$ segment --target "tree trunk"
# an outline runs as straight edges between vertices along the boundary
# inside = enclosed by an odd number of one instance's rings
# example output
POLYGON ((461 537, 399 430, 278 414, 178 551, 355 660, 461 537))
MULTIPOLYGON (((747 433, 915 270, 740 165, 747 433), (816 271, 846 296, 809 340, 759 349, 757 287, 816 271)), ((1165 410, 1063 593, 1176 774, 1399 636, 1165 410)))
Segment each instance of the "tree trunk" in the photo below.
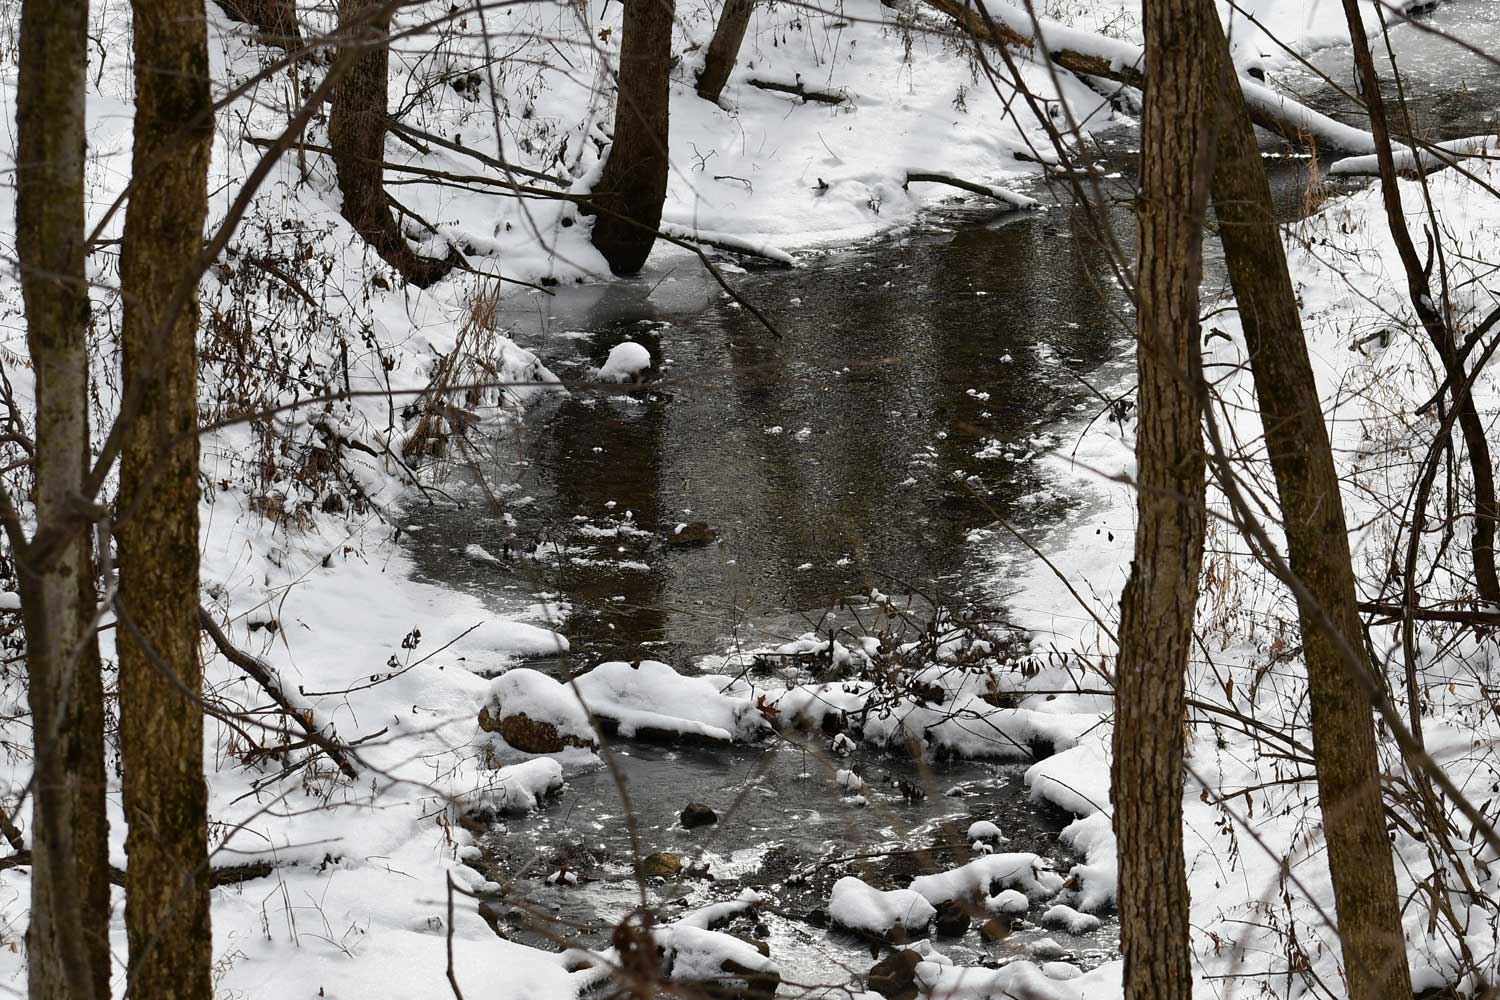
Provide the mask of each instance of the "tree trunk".
POLYGON ((669 166, 668 127, 672 30, 674 19, 674 0, 625 0, 614 136, 602 176, 591 198, 599 210, 590 239, 617 275, 639 272, 653 247, 666 193, 669 166))
POLYGON ((257 27, 259 39, 263 44, 276 46, 290 52, 301 47, 302 40, 296 14, 295 0, 217 0, 218 5, 230 19, 257 27))
POLYGON ((1369 672, 1357 607, 1355 584, 1337 474, 1268 184, 1222 32, 1217 32, 1203 61, 1219 70, 1221 105, 1212 197, 1244 334, 1282 514, 1291 567, 1310 598, 1298 604, 1309 682, 1317 777, 1350 1000, 1412 997, 1392 855, 1382 808, 1379 763, 1370 703, 1360 680, 1343 658, 1319 611, 1369 672))
POLYGON ((726 0, 705 57, 704 66, 697 79, 697 93, 703 99, 717 103, 735 64, 753 12, 754 0, 726 0))
POLYGON ((329 140, 342 199, 341 216, 408 282, 424 289, 444 277, 453 268, 456 257, 440 259, 423 256, 411 248, 399 223, 393 217, 383 178, 388 109, 388 35, 393 4, 385 0, 338 0, 340 46, 337 57, 341 75, 333 90, 329 129, 329 140))
POLYGON ((1192 989, 1189 947, 1189 903, 1184 865, 1182 813, 1186 673, 1196 609, 1204 536, 1204 462, 1198 382, 1201 368, 1198 310, 1202 239, 1212 148, 1213 75, 1201 59, 1206 31, 1217 30, 1200 0, 1154 0, 1145 7, 1147 79, 1142 129, 1137 259, 1138 403, 1137 456, 1138 520, 1131 574, 1122 598, 1111 791, 1119 850, 1119 900, 1125 995, 1132 1000, 1189 1000, 1192 989))
MULTIPOLYGON (((1419 258, 1406 225, 1388 125, 1380 85, 1364 28, 1358 0, 1344 0, 1344 8, 1363 97, 1369 112, 1388 225, 1407 277, 1409 300, 1442 362, 1447 382, 1455 394, 1464 383, 1454 337, 1428 281, 1428 269, 1419 258)), ((1500 605, 1500 576, 1497 572, 1495 550, 1497 522, 1500 518, 1492 460, 1484 426, 1470 393, 1457 401, 1459 426, 1468 452, 1475 493, 1474 525, 1471 544, 1478 597, 1492 605, 1500 605)))
MULTIPOLYGON (((35 761, 32 817, 32 911, 27 945, 29 990, 31 998, 108 998, 110 966, 103 697, 94 617, 96 606, 89 533, 82 528, 43 565, 34 565, 24 552, 15 552, 24 602, 35 761)), ((85 272, 85 86, 88 6, 86 0, 25 0, 22 11, 17 109, 17 246, 36 396, 35 507, 39 526, 64 521, 71 499, 80 496, 89 461, 87 333, 91 314, 85 272)))
POLYGON ((121 265, 124 387, 142 393, 141 415, 125 430, 120 469, 119 525, 119 606, 120 715, 125 811, 129 825, 126 916, 131 994, 137 998, 210 998, 211 949, 198 608, 198 459, 195 337, 198 317, 196 293, 174 316, 165 312, 184 269, 202 250, 213 117, 204 12, 201 0, 133 0, 136 103, 132 173, 134 192, 126 214, 121 265))

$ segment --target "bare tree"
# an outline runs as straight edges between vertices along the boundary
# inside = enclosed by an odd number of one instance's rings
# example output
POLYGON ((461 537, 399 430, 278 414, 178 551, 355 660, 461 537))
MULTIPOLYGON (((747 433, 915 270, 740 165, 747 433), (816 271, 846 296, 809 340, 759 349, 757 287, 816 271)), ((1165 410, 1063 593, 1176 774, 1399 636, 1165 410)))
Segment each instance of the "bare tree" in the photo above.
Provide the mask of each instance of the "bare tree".
POLYGON ((705 56, 704 66, 698 76, 697 93, 703 99, 717 103, 737 60, 754 8, 754 0, 725 0, 719 19, 705 56))
MULTIPOLYGON (((32 851, 32 906, 28 942, 29 991, 32 998, 109 997, 109 895, 105 801, 103 695, 96 632, 96 600, 89 531, 74 519, 71 537, 48 557, 13 545, 23 599, 35 763, 32 851)), ((83 481, 90 463, 88 405, 89 373, 87 342, 90 307, 85 271, 85 99, 88 5, 86 0, 26 0, 22 10, 18 91, 17 244, 35 386, 34 504, 39 525, 70 521, 69 507, 82 503, 83 481)))
POLYGON ((196 372, 197 293, 194 274, 184 308, 176 303, 184 265, 202 253, 213 117, 204 6, 194 0, 133 0, 136 107, 131 181, 135 192, 126 214, 121 265, 124 392, 140 394, 140 417, 126 426, 121 454, 118 537, 120 562, 119 611, 120 709, 125 811, 129 822, 126 918, 132 995, 203 1000, 211 996, 211 948, 199 642, 197 385, 196 372))
POLYGON ((385 141, 388 129, 389 29, 393 10, 399 5, 386 0, 339 0, 339 78, 334 88, 329 123, 329 140, 342 198, 342 215, 388 264, 396 268, 407 282, 424 288, 442 279, 454 267, 455 256, 439 259, 419 255, 408 242, 401 224, 393 217, 390 199, 384 185, 385 141))
MULTIPOLYGON (((1218 72, 1221 113, 1213 185, 1214 205, 1244 334, 1282 514, 1290 565, 1306 588, 1306 599, 1299 600, 1301 631, 1309 681, 1317 776, 1347 980, 1352 1000, 1411 996, 1392 855, 1382 805, 1379 762, 1369 699, 1360 680, 1321 621, 1320 614, 1334 624, 1343 646, 1361 659, 1355 668, 1370 673, 1357 608, 1354 578, 1338 478, 1265 172, 1224 36, 1217 28, 1203 57, 1218 72)), ((1210 0, 1199 0, 1211 12, 1210 0)))
POLYGON ((1191 646, 1204 541, 1204 460, 1201 425, 1198 290, 1201 272, 1203 223, 1208 197, 1208 169, 1213 153, 1213 72, 1201 59, 1215 14, 1198 0, 1156 0, 1145 7, 1146 91, 1142 130, 1138 207, 1137 350, 1138 363, 1137 528, 1131 574, 1122 598, 1111 790, 1120 861, 1119 899, 1125 995, 1143 1000, 1188 1000, 1192 991, 1188 936, 1189 904, 1184 863, 1182 815, 1186 672, 1191 646))
POLYGON ((674 0, 625 0, 614 135, 603 174, 591 198, 599 210, 590 239, 617 275, 639 272, 653 247, 665 197, 669 170, 668 135, 672 29, 674 21, 674 0))

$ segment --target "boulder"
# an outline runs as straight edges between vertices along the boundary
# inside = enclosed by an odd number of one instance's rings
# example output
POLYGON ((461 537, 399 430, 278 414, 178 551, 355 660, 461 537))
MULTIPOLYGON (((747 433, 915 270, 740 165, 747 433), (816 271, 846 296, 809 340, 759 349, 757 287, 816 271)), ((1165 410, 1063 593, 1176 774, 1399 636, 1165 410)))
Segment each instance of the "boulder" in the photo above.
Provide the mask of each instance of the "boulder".
POLYGON ((972 924, 968 906, 962 900, 952 899, 938 905, 934 926, 938 936, 948 938, 958 938, 966 934, 972 924))
POLYGON ((718 820, 716 812, 706 804, 698 802, 688 804, 680 813, 680 823, 684 829, 691 829, 716 824, 718 820))
POLYGON ((872 967, 867 975, 867 988, 890 1000, 914 1000, 917 994, 915 971, 917 965, 923 961, 923 957, 912 949, 898 949, 872 967))
POLYGON ((683 863, 677 855, 667 852, 657 852, 642 859, 640 863, 640 873, 646 877, 653 877, 672 878, 682 873, 684 867, 683 863))

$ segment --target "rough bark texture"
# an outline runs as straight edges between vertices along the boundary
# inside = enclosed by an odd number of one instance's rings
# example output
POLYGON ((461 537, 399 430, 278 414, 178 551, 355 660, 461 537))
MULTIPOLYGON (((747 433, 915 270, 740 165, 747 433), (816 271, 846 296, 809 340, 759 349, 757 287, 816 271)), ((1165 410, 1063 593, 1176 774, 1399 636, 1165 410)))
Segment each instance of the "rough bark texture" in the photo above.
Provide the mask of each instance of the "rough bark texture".
POLYGON ((341 214, 386 262, 398 270, 404 280, 419 287, 427 287, 444 277, 453 267, 455 258, 435 259, 413 251, 394 216, 383 178, 388 115, 388 35, 392 5, 385 0, 339 0, 339 82, 334 86, 329 124, 329 140, 342 199, 341 214))
POLYGON ((122 265, 124 391, 142 391, 141 415, 126 431, 121 457, 119 513, 120 703, 124 804, 129 827, 126 920, 132 997, 208 999, 212 992, 205 783, 203 773, 198 574, 198 459, 195 337, 198 315, 196 294, 173 316, 166 312, 186 266, 202 251, 212 119, 204 9, 200 0, 133 0, 136 102, 131 200, 125 220, 122 265))
POLYGON ((705 56, 704 66, 697 79, 697 93, 703 99, 717 103, 735 64, 753 12, 754 0, 725 0, 719 19, 705 56))
POLYGON ((1411 997, 1393 859, 1382 810, 1379 763, 1369 697, 1322 622, 1329 621, 1368 674, 1342 502, 1327 430, 1260 154, 1231 65, 1227 41, 1218 31, 1204 60, 1218 66, 1221 90, 1218 148, 1212 193, 1229 272, 1241 319, 1282 513, 1290 564, 1311 598, 1298 604, 1308 673, 1318 784, 1350 1000, 1411 997))
POLYGON ((668 180, 668 115, 674 0, 625 0, 614 136, 604 170, 591 199, 599 209, 590 239, 617 275, 639 272, 651 251, 660 221, 668 180))
MULTIPOLYGON (((1426 265, 1421 260, 1407 228, 1384 103, 1377 74, 1364 28, 1358 0, 1344 0, 1344 8, 1363 97, 1369 112, 1371 132, 1374 137, 1382 191, 1389 229, 1406 273, 1410 301, 1444 367, 1447 381, 1456 394, 1463 382, 1455 339, 1436 297, 1432 294, 1426 265)), ((1459 401, 1459 426, 1468 452, 1475 496, 1472 546, 1476 588, 1481 599, 1493 605, 1500 605, 1500 576, 1497 572, 1495 550, 1497 523, 1500 519, 1493 465, 1485 430, 1471 394, 1465 393, 1459 401)))
POLYGON ((257 27, 259 39, 263 44, 277 46, 290 52, 301 47, 302 40, 296 14, 295 0, 217 0, 217 4, 230 19, 257 27))
POLYGON ((1200 374, 1198 304, 1202 235, 1212 149, 1213 76, 1201 58, 1204 33, 1216 29, 1198 0, 1154 0, 1145 7, 1146 75, 1153 83, 1146 91, 1142 130, 1137 260, 1138 402, 1137 458, 1138 520, 1131 574, 1122 599, 1111 792, 1120 860, 1119 899, 1125 994, 1131 1000, 1189 1000, 1192 984, 1182 825, 1185 681, 1197 600, 1204 534, 1204 457, 1197 385, 1200 374))
MULTIPOLYGON (((32 906, 28 940, 29 991, 32 998, 109 997, 109 895, 105 798, 103 697, 94 619, 95 599, 89 532, 80 524, 75 536, 40 567, 17 551, 27 638, 29 696, 34 722, 35 770, 32 819, 32 906)), ((36 399, 35 510, 40 525, 65 521, 70 498, 80 495, 89 460, 87 331, 90 305, 85 280, 84 105, 87 40, 87 0, 26 0, 22 10, 18 91, 17 244, 36 399)))

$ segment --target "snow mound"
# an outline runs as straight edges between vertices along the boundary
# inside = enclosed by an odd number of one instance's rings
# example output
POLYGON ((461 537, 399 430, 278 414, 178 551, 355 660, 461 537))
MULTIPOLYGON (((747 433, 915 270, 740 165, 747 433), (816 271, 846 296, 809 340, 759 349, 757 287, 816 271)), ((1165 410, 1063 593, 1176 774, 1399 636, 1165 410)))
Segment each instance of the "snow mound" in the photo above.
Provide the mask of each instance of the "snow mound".
POLYGON ((999 827, 991 821, 980 820, 970 824, 965 837, 969 842, 982 841, 994 843, 1005 839, 999 827))
POLYGON ((638 381, 641 373, 649 369, 652 363, 650 353, 644 346, 632 341, 626 341, 611 349, 604 365, 599 371, 598 376, 601 381, 620 383, 638 381))
POLYGON ((612 725, 624 737, 695 737, 724 742, 757 737, 768 725, 753 703, 748 690, 715 675, 690 677, 679 674, 668 664, 646 660, 636 667, 624 662, 607 662, 572 680, 571 687, 587 712, 612 725))
POLYGON ((911 889, 886 891, 877 890, 855 876, 844 876, 833 887, 829 907, 829 914, 834 923, 851 930, 886 938, 898 930, 908 935, 921 935, 936 914, 933 904, 911 889))

